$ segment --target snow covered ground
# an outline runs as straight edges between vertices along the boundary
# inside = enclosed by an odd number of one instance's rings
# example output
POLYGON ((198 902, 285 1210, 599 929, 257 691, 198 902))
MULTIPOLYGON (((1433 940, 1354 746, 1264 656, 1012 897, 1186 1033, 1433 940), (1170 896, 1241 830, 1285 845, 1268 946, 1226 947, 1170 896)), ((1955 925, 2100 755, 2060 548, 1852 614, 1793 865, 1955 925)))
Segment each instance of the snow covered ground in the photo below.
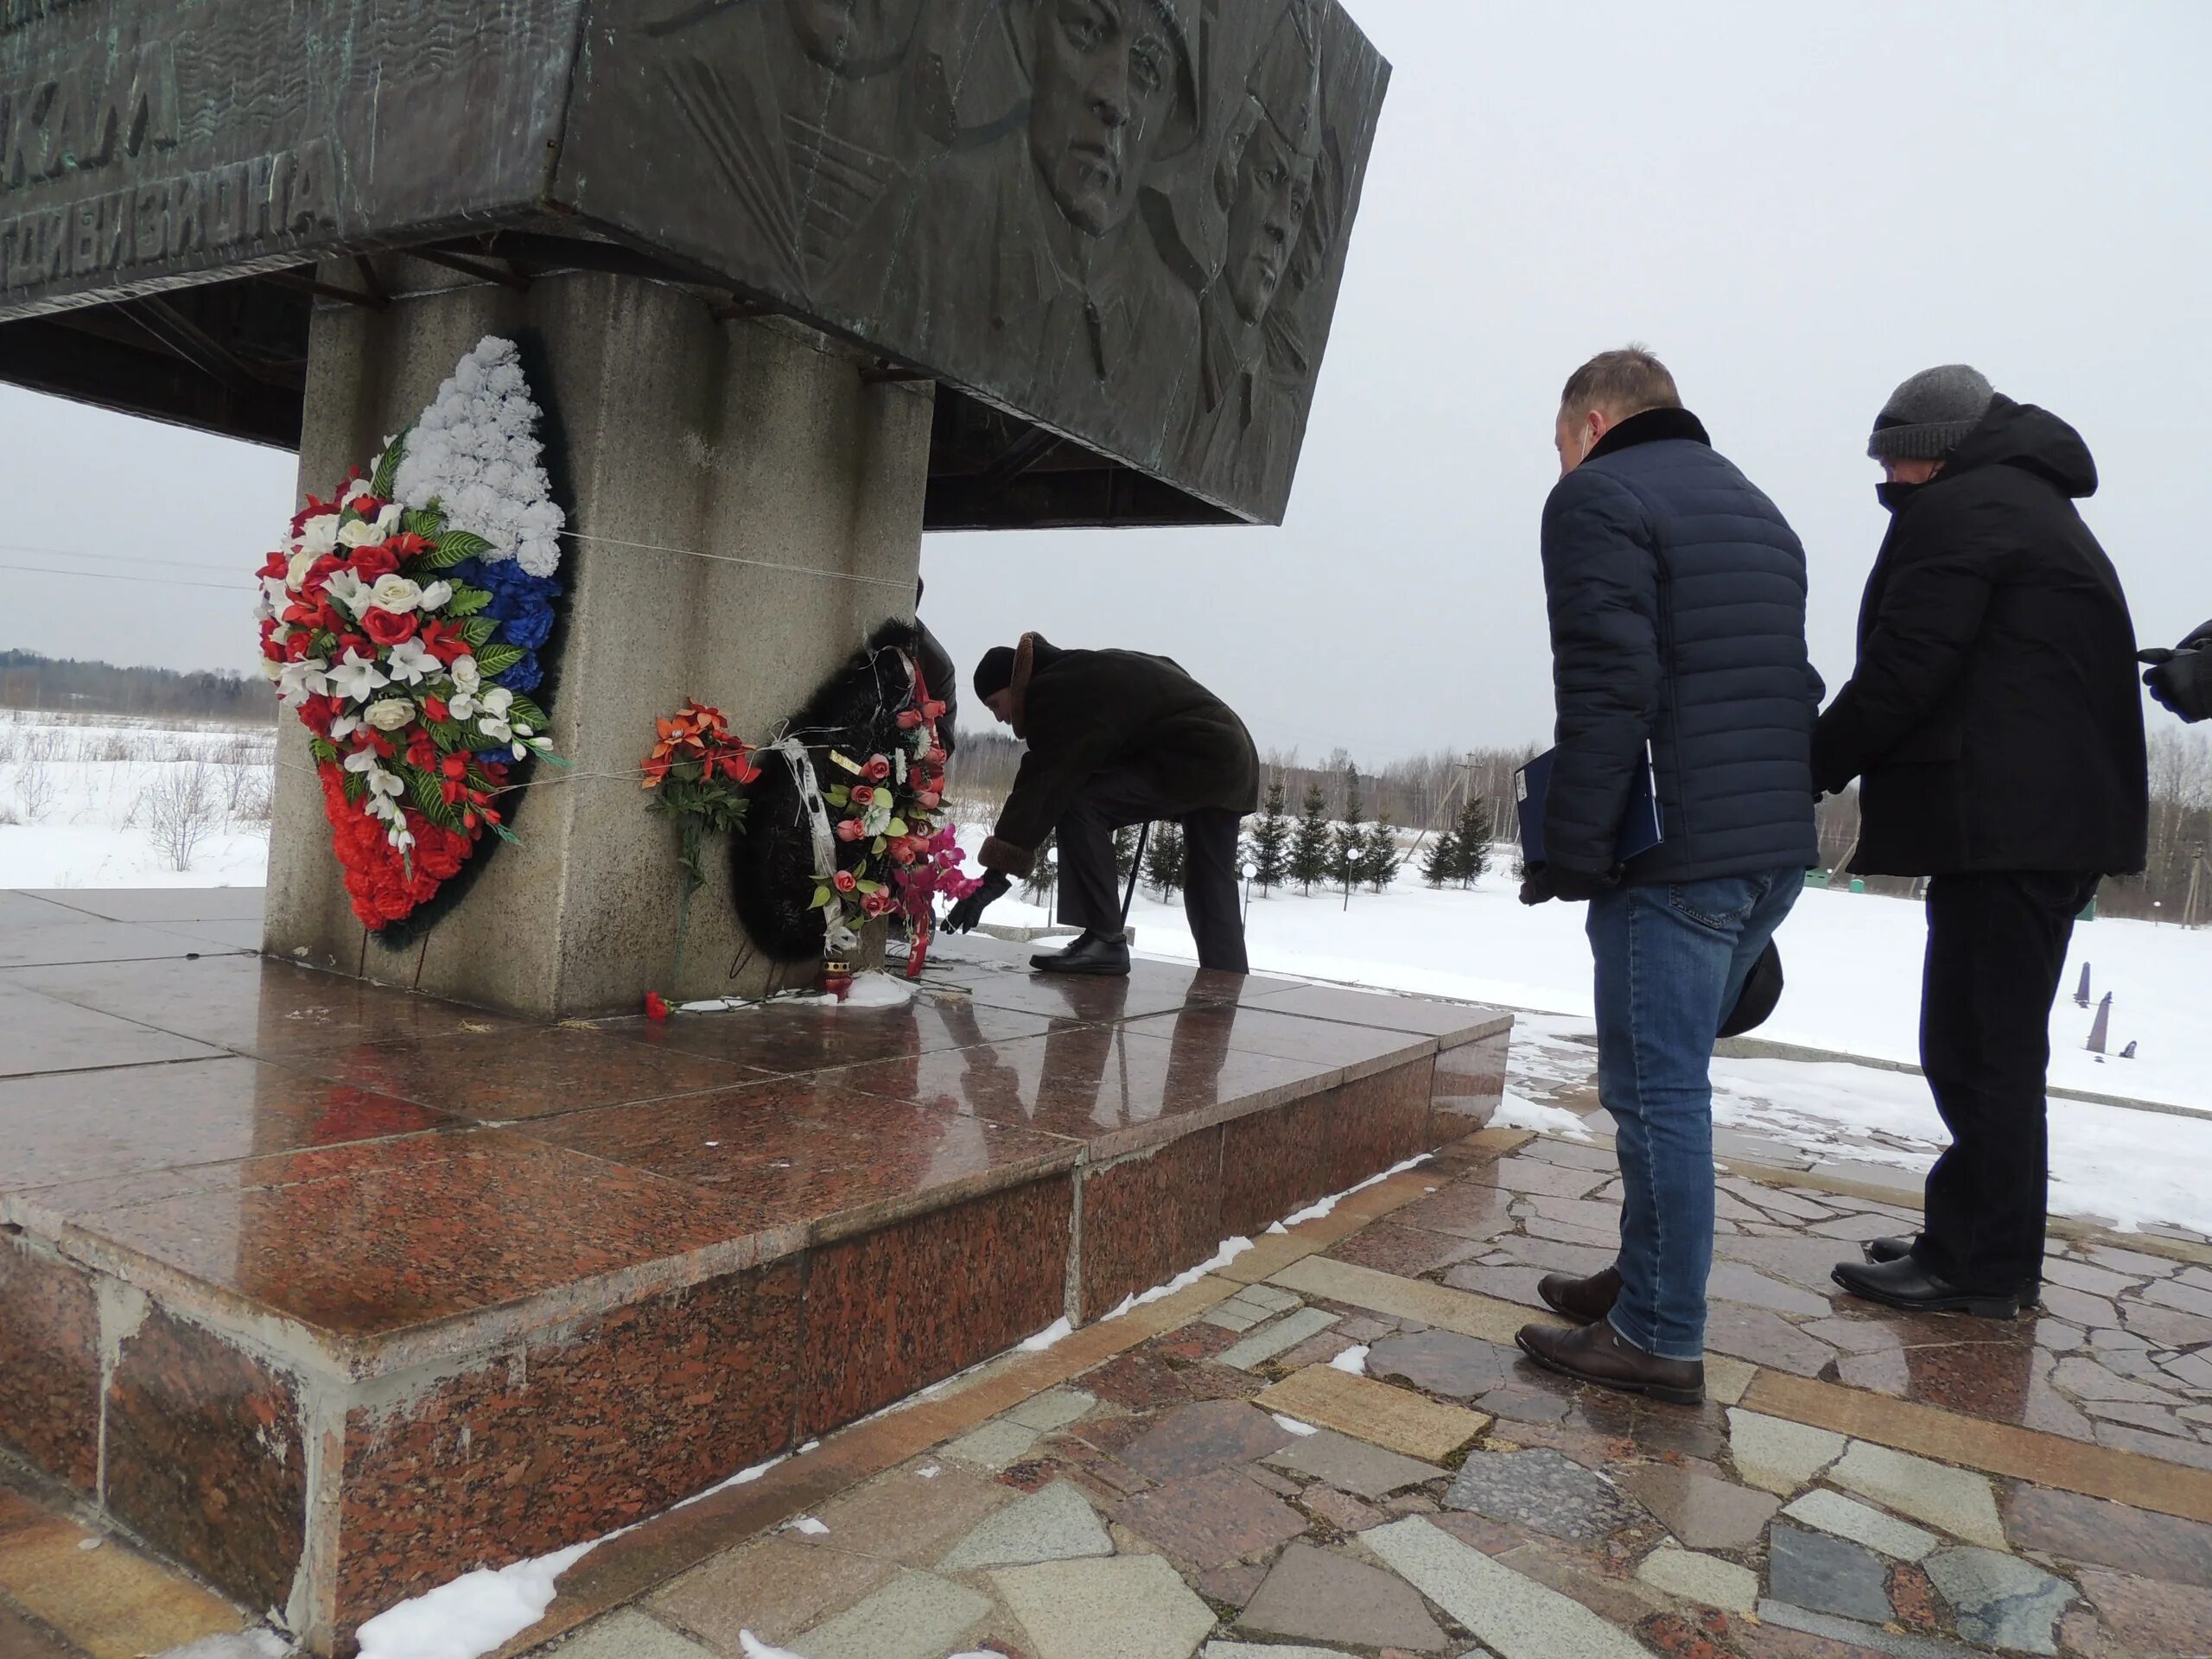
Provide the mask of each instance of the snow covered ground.
POLYGON ((257 886, 265 881, 274 729, 158 724, 117 716, 81 717, 0 709, 0 888, 257 886))

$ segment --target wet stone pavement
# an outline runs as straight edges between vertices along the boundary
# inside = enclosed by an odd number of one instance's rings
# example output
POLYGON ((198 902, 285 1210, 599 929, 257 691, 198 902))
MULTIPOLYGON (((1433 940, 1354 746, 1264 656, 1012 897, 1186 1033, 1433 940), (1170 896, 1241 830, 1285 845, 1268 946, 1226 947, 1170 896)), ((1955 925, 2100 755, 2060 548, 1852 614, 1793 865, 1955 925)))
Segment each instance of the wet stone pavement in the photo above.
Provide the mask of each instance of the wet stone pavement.
POLYGON ((1785 1171, 1725 1180, 1709 1402, 1688 1410, 1581 1389, 1527 1365, 1510 1344, 1543 1270, 1590 1270, 1607 1259, 1618 1174, 1604 1145, 1488 1132, 1380 1188, 1371 1217, 1315 1243, 1276 1236, 1193 1291, 1195 1313, 740 1542, 708 1552, 536 1650, 570 1659, 800 1655, 801 1659, 1350 1659, 1469 1658, 1954 1659, 1987 1651, 2103 1659, 2212 1652, 2212 1387, 2199 1371, 2212 1319, 2187 1305, 2212 1284, 2211 1252, 2177 1241, 2056 1240, 2050 1307, 2015 1324, 1904 1316, 1848 1305, 1825 1276, 1863 1238, 1913 1223, 1909 1208, 1834 1192, 1785 1171))

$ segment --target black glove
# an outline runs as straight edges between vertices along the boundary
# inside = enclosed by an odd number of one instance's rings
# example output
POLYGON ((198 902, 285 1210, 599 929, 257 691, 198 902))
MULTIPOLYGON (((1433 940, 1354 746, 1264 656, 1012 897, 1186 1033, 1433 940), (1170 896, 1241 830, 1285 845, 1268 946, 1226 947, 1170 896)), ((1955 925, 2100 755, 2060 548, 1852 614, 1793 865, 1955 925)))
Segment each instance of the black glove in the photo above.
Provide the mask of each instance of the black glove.
POLYGON ((2212 623, 2207 623, 2172 651, 2152 649, 2139 653, 2139 661, 2152 665, 2142 678, 2158 702, 2183 720, 2193 723, 2212 717, 2212 623))
POLYGON ((981 921, 985 910, 1010 890, 1011 880, 1003 874, 993 873, 987 875, 980 887, 956 903, 945 918, 944 931, 956 934, 970 932, 981 921))
POLYGON ((1540 863, 1527 867, 1520 893, 1521 903, 1533 906, 1554 899, 1572 902, 1587 901, 1618 886, 1619 869, 1597 873, 1540 863))

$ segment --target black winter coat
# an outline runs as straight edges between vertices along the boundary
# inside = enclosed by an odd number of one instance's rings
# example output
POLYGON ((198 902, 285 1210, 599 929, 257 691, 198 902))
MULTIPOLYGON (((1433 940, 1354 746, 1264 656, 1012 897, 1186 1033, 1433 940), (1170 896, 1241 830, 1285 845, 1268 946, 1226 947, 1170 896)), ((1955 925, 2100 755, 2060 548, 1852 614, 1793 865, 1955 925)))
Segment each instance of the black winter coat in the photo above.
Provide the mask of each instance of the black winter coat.
POLYGON ((1183 810, 1224 810, 1248 815, 1257 806, 1259 765, 1253 742, 1236 715, 1169 658, 1121 650, 1059 650, 1033 632, 1019 646, 1014 671, 1014 730, 1028 745, 996 828, 978 857, 984 868, 1016 876, 1028 874, 1038 849, 1092 776, 1109 768, 1128 767, 1141 771, 1183 810))
POLYGON ((1894 515, 1865 590, 1856 671, 1821 718, 1815 747, 1817 782, 1830 793, 1860 778, 1861 841, 1852 868, 1861 874, 1918 875, 1997 870, 2123 874, 2145 866, 2148 778, 2133 627, 2119 575, 2073 504, 2096 489, 2095 464, 2078 433, 2050 412, 2000 397, 1932 482, 1885 488, 1894 515))
POLYGON ((1611 870, 1634 775, 1650 742, 1665 840, 1623 871, 1630 885, 1686 881, 1811 865, 1817 856, 1809 744, 1822 684, 1808 662, 1805 635, 1808 582, 1803 549, 1777 506, 1713 448, 1700 423, 1685 410, 1654 410, 1619 423, 1554 489, 1543 512, 1542 552, 1553 646, 1558 728, 1544 829, 1548 863, 1587 874, 1611 870))
POLYGON ((931 629, 917 617, 916 621, 918 658, 931 698, 944 702, 946 712, 938 723, 938 742, 949 759, 957 747, 958 677, 950 657, 931 629))

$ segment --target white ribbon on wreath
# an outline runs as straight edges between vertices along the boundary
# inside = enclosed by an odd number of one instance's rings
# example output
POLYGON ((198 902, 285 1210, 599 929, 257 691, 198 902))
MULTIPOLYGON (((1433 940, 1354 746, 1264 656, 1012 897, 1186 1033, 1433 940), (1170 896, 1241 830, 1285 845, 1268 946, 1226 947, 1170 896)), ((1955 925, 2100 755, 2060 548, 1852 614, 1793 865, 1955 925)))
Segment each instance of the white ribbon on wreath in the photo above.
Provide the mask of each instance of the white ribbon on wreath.
MULTIPOLYGON (((799 796, 799 811, 807 822, 812 846, 814 878, 820 883, 832 880, 836 868, 836 838, 808 748, 798 737, 786 737, 769 747, 768 752, 780 757, 788 767, 799 796)), ((829 926, 827 944, 832 950, 850 951, 858 948, 858 936, 849 927, 839 922, 829 926)))

